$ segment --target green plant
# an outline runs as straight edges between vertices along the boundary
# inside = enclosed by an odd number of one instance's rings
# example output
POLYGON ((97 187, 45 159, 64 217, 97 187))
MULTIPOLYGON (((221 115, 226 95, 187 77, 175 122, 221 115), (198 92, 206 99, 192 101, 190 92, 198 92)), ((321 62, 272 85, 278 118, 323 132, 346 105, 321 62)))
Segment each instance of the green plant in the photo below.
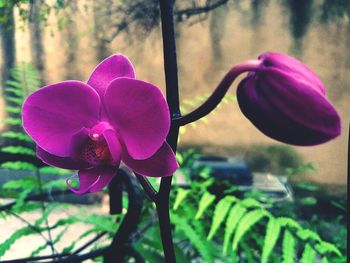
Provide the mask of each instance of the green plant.
MULTIPOLYGON (((195 173, 200 173, 205 180, 200 182, 189 181, 189 188, 176 187, 176 192, 171 196, 172 203, 171 218, 174 230, 175 247, 180 248, 181 254, 176 256, 186 258, 188 262, 213 262, 218 259, 222 262, 294 262, 298 260, 302 262, 315 262, 316 258, 320 258, 325 262, 345 262, 345 258, 337 246, 324 240, 314 231, 304 227, 295 219, 282 215, 276 216, 264 207, 265 203, 260 202, 254 194, 240 199, 232 194, 219 197, 210 192, 210 187, 214 182, 210 176, 210 171, 202 167, 195 173)), ((162 262, 160 240, 156 243, 143 242, 157 236, 152 231, 144 233, 144 235, 136 245, 140 252, 148 249, 157 255, 157 259, 153 258, 148 262, 162 262)), ((180 172, 188 178, 192 167, 193 161, 199 154, 191 150, 177 155, 181 165, 180 172)))
POLYGON ((0 166, 2 168, 13 170, 19 170, 36 171, 55 174, 67 174, 68 172, 61 169, 45 166, 35 155, 35 146, 30 137, 24 132, 22 127, 21 110, 24 99, 32 92, 36 90, 40 87, 40 81, 38 73, 31 64, 23 62, 11 70, 11 79, 7 81, 4 89, 5 95, 5 100, 7 105, 5 109, 7 116, 3 121, 6 126, 5 131, 0 132, 0 137, 2 141, 0 148, 1 161, 0 166))

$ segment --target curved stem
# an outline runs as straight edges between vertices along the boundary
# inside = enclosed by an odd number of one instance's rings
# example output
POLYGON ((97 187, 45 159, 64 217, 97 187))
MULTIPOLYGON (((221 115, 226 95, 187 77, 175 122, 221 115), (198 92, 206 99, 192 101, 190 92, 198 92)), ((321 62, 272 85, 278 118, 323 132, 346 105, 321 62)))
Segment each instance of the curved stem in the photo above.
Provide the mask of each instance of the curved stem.
POLYGON ((207 115, 216 108, 221 101, 224 97, 234 80, 242 73, 251 71, 255 71, 259 68, 261 61, 257 60, 249 60, 245 61, 234 67, 226 74, 212 94, 205 102, 196 109, 188 114, 173 119, 173 123, 177 125, 182 126, 195 121, 207 115))
MULTIPOLYGON (((179 94, 177 69, 176 48, 173 16, 174 0, 159 0, 161 19, 162 32, 163 46, 164 66, 166 86, 166 97, 172 119, 180 116, 179 103, 179 94)), ((162 177, 160 187, 155 201, 157 209, 160 227, 161 236, 165 259, 165 262, 170 263, 175 263, 176 259, 174 251, 171 226, 169 212, 169 197, 172 180, 172 176, 167 177, 162 177)), ((172 122, 169 133, 167 137, 167 141, 174 152, 176 152, 178 136, 179 126, 172 122)))
MULTIPOLYGON (((140 222, 142 207, 142 203, 143 197, 138 187, 135 187, 134 178, 126 171, 119 168, 118 175, 111 181, 113 186, 113 180, 121 179, 123 184, 125 187, 128 194, 128 200, 129 200, 127 212, 122 221, 117 231, 109 248, 104 256, 104 263, 120 262, 124 262, 126 254, 125 249, 129 246, 131 242, 130 238, 132 234, 136 231, 138 223, 140 222)), ((111 188, 110 191, 114 191, 111 188)))
POLYGON ((136 176, 136 177, 143 188, 148 197, 154 202, 156 201, 156 197, 158 193, 157 192, 147 178, 141 175, 134 172, 134 173, 136 176))

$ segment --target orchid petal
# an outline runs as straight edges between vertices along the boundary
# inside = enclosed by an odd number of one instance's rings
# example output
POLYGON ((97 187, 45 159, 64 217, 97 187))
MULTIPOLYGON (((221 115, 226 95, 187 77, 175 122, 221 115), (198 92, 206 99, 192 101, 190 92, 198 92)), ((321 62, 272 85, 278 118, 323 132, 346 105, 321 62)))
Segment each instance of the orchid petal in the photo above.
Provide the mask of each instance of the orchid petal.
POLYGON ((87 83, 95 89, 102 98, 105 92, 111 81, 115 79, 120 77, 124 77, 135 78, 134 68, 129 60, 126 56, 120 54, 116 54, 109 57, 102 61, 94 70, 89 79, 87 83))
POLYGON ((81 195, 86 193, 89 192, 91 193, 101 191, 104 187, 108 185, 113 178, 116 172, 114 167, 98 167, 88 170, 80 170, 78 174, 79 178, 79 182, 80 184, 78 189, 74 188, 69 184, 70 178, 67 179, 66 182, 69 189, 76 194, 81 195))
POLYGON ((135 172, 144 176, 157 177, 161 177, 170 176, 177 170, 179 166, 176 160, 176 157, 168 143, 164 142, 162 146, 154 155, 149 158, 145 160, 134 160, 128 153, 124 151, 123 154, 122 161, 130 168, 135 172))
POLYGON ((26 131, 33 140, 44 150, 54 155, 62 157, 69 157, 71 154, 72 137, 84 127, 92 127, 98 121, 99 117, 100 99, 96 91, 84 83, 77 81, 67 81, 47 86, 35 92, 28 97, 24 103, 22 112, 23 126, 26 131))
POLYGON ((114 130, 108 129, 103 132, 103 135, 106 141, 111 155, 113 160, 113 164, 117 166, 119 166, 121 160, 122 152, 122 147, 120 143, 116 133, 114 130))
POLYGON ((126 78, 118 78, 111 83, 106 92, 104 99, 105 105, 110 121, 119 132, 128 152, 133 159, 146 159, 152 156, 162 145, 168 133, 170 126, 170 116, 168 106, 160 89, 149 83, 138 80, 126 78))
POLYGON ((76 170, 84 169, 89 168, 89 165, 83 162, 72 159, 74 158, 68 157, 61 157, 53 155, 47 152, 38 146, 36 148, 36 153, 37 157, 41 159, 43 162, 51 166, 53 166, 65 169, 76 170))

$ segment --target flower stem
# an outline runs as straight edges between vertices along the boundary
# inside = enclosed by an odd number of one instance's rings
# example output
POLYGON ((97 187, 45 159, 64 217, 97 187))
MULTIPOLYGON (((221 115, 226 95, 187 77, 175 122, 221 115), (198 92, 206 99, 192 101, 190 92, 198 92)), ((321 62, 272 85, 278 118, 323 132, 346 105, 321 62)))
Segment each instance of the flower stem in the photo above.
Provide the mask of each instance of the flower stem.
MULTIPOLYGON (((178 75, 177 70, 176 47, 174 29, 173 13, 174 1, 172 0, 159 0, 160 7, 162 31, 163 45, 164 66, 166 86, 166 96, 172 120, 180 116, 179 103, 178 75)), ((162 178, 159 191, 157 194, 155 201, 157 209, 161 235, 165 259, 166 263, 175 263, 176 261, 173 244, 172 232, 169 213, 169 196, 171 188, 172 176, 162 178)), ((176 153, 179 128, 180 127, 172 122, 168 136, 167 141, 173 150, 176 153)))
POLYGON ((262 61, 256 60, 249 60, 243 62, 229 70, 219 84, 210 97, 201 105, 196 109, 186 115, 175 118, 173 121, 176 125, 182 126, 195 121, 207 115, 217 107, 226 94, 229 88, 235 79, 242 73, 252 71, 256 71, 259 67, 262 61))

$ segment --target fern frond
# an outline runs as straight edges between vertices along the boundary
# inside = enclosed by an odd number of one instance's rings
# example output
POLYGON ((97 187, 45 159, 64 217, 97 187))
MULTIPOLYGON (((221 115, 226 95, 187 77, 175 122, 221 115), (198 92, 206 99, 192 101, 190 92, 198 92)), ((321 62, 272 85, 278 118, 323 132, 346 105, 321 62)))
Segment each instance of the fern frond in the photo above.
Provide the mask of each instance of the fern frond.
POLYGON ((190 190, 186 189, 179 188, 177 192, 177 193, 173 207, 173 210, 177 210, 177 209, 181 203, 186 197, 190 192, 190 190))
MULTIPOLYGON (((21 97, 23 96, 23 92, 20 89, 16 88, 12 88, 8 87, 4 89, 5 91, 6 92, 16 96, 21 97)), ((18 84, 17 82, 18 86, 21 86, 18 84)), ((8 82, 7 83, 8 85, 8 82)))
POLYGON ((177 215, 172 213, 171 217, 176 226, 176 230, 181 230, 183 233, 190 241, 199 253, 203 259, 205 263, 213 263, 214 261, 212 256, 207 248, 206 244, 205 243, 206 241, 201 238, 192 227, 185 219, 181 218, 177 215))
MULTIPOLYGON (((12 89, 14 89, 20 92, 20 94, 16 94, 16 95, 21 96, 23 95, 22 88, 22 84, 20 82, 11 80, 7 80, 5 84, 7 84, 5 85, 13 88, 12 89)), ((11 89, 11 88, 5 88, 6 92, 8 90, 6 89, 11 89)))
POLYGON ((211 240, 212 238, 215 234, 223 221, 224 221, 227 214, 228 213, 232 203, 237 200, 235 197, 231 196, 227 196, 225 197, 219 201, 215 208, 214 213, 212 224, 208 235, 207 240, 211 240))
POLYGON ((10 131, 6 131, 8 132, 4 132, 0 134, 0 137, 12 139, 16 139, 22 141, 28 142, 32 142, 32 139, 30 137, 23 133, 10 131))
POLYGON ((296 233, 297 237, 304 241, 307 241, 309 239, 316 241, 321 242, 321 239, 319 235, 315 232, 309 229, 299 229, 296 233))
POLYGON ((33 189, 37 187, 40 182, 38 178, 35 176, 28 176, 20 179, 7 181, 7 182, 2 185, 3 189, 10 190, 15 190, 24 189, 22 190, 29 189, 33 189))
POLYGON ((17 161, 15 162, 6 162, 1 164, 0 167, 11 170, 28 170, 32 171, 36 170, 36 166, 31 163, 27 162, 17 161))
POLYGON ((29 148, 21 146, 7 146, 2 148, 1 147, 0 151, 5 153, 12 154, 19 154, 23 155, 36 156, 35 151, 29 148))
POLYGON ((13 114, 21 114, 21 108, 19 107, 6 106, 5 109, 6 112, 13 114))
POLYGON ((270 254, 273 250, 278 239, 280 234, 280 226, 278 222, 274 217, 270 217, 266 228, 266 232, 262 253, 262 258, 261 262, 263 263, 267 263, 270 254))
POLYGON ((342 256, 342 254, 336 246, 328 242, 323 241, 317 244, 316 243, 315 249, 322 255, 328 253, 333 253, 340 257, 342 256))
POLYGON ((214 201, 216 197, 208 192, 205 192, 202 196, 199 202, 199 206, 198 211, 196 214, 195 219, 198 220, 202 216, 204 212, 214 201))
POLYGON ((45 243, 41 245, 36 249, 33 251, 32 250, 31 257, 37 256, 35 255, 41 254, 39 253, 43 251, 48 247, 48 243, 46 241, 45 243))
POLYGON ((248 210, 239 203, 237 204, 231 208, 230 212, 226 221, 223 250, 224 255, 226 255, 232 235, 239 221, 243 216, 246 212, 248 210))
POLYGON ((304 250, 302 254, 301 263, 314 263, 316 259, 316 251, 307 243, 305 246, 304 250))
POLYGON ((282 247, 282 256, 283 260, 282 263, 294 263, 295 253, 296 240, 289 230, 287 228, 284 232, 282 247))
POLYGON ((32 228, 28 227, 24 227, 15 231, 11 236, 2 243, 0 245, 0 257, 2 257, 10 248, 17 240, 23 237, 34 233, 34 231, 32 228))
POLYGON ((286 227, 290 228, 299 229, 301 228, 300 224, 298 222, 291 218, 285 217, 280 217, 276 218, 276 219, 280 225, 282 227, 286 227))
POLYGON ((247 208, 263 208, 262 204, 255 199, 251 198, 247 198, 241 201, 241 205, 247 208))
POLYGON ((53 204, 54 205, 51 205, 47 207, 46 207, 45 211, 41 214, 41 217, 36 220, 34 224, 36 227, 40 227, 42 223, 46 222, 49 216, 54 210, 56 207, 57 209, 57 205, 53 204))
POLYGON ((18 126, 22 126, 22 122, 21 119, 13 118, 6 118, 2 121, 5 123, 9 125, 18 126))
POLYGON ((19 105, 20 107, 23 103, 23 99, 22 98, 12 97, 7 97, 6 100, 13 103, 19 105))
POLYGON ((245 214, 243 218, 240 221, 235 234, 232 246, 232 248, 235 252, 239 243, 242 238, 247 232, 249 230, 257 223, 263 218, 269 215, 266 210, 260 209, 256 210, 254 210, 245 214))

